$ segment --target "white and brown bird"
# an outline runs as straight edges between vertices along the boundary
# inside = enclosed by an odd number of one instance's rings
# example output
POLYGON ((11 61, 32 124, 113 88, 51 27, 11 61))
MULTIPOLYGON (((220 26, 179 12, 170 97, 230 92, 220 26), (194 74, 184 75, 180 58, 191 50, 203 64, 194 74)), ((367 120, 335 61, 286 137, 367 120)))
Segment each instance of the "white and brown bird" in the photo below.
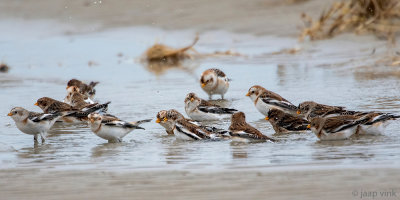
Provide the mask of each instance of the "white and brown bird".
POLYGON ((389 113, 383 113, 371 112, 363 115, 357 114, 359 115, 354 115, 361 121, 360 123, 360 127, 357 133, 357 134, 364 135, 379 135, 384 133, 385 129, 388 124, 388 121, 393 120, 400 118, 400 116, 391 114, 389 113))
POLYGON ((268 90, 258 85, 256 85, 251 87, 246 95, 246 96, 250 97, 258 111, 265 116, 268 116, 268 113, 270 109, 276 109, 292 115, 296 115, 298 108, 290 102, 282 97, 278 94, 268 90))
POLYGON ((40 135, 43 143, 46 139, 47 133, 57 120, 62 117, 62 113, 56 113, 50 114, 31 112, 21 107, 14 107, 8 114, 15 122, 18 129, 22 132, 26 134, 32 135, 34 136, 34 140, 36 143, 39 135, 40 135))
POLYGON ((321 104, 311 101, 307 101, 299 104, 297 112, 297 114, 303 117, 308 120, 310 120, 315 117, 330 117, 342 115, 363 115, 368 113, 355 111, 346 110, 345 107, 339 106, 332 106, 321 104))
POLYGON ((312 129, 310 130, 321 140, 342 140, 347 139, 358 132, 359 125, 365 121, 354 115, 340 115, 342 116, 328 117, 324 118, 320 117, 312 118, 312 119, 308 127, 312 129))
POLYGON ((107 114, 103 115, 96 113, 92 113, 88 115, 90 127, 93 133, 99 137, 106 140, 111 143, 114 142, 121 142, 123 137, 125 137, 127 134, 136 129, 145 129, 138 125, 151 121, 150 119, 133 122, 129 122, 123 121, 112 115, 107 114))
POLYGON ((79 80, 75 79, 72 79, 68 81, 67 86, 67 91, 70 90, 71 87, 75 86, 80 89, 78 91, 87 97, 93 100, 96 93, 96 90, 93 88, 100 82, 91 82, 88 84, 85 83, 79 80))
POLYGON ((225 108, 218 106, 198 97, 195 93, 188 93, 184 101, 185 103, 185 111, 190 118, 197 121, 205 121, 220 120, 220 119, 229 117, 238 110, 230 108, 225 108))
POLYGON ((195 124, 191 121, 183 117, 184 116, 177 111, 173 109, 172 110, 168 110, 166 113, 166 117, 162 118, 158 118, 156 122, 160 124, 162 120, 164 124, 172 124, 172 131, 175 136, 178 140, 193 140, 214 139, 220 139, 221 137, 219 134, 213 133, 207 130, 206 129, 195 124))
POLYGON ((310 122, 306 120, 299 116, 288 114, 280 110, 274 109, 270 109, 267 116, 265 120, 269 121, 276 133, 280 134, 281 133, 303 132, 309 130, 310 130, 308 127, 309 123, 310 122))
POLYGON ((175 109, 171 109, 169 110, 162 110, 157 113, 156 118, 156 123, 158 123, 165 128, 166 131, 168 135, 172 135, 174 134, 173 131, 175 124, 172 120, 168 120, 167 115, 169 112, 169 115, 173 115, 177 116, 177 119, 184 119, 189 122, 212 133, 219 135, 223 135, 228 133, 225 130, 221 129, 211 126, 202 125, 196 121, 193 121, 195 120, 185 118, 183 115, 176 110, 175 109))
POLYGON ((226 76, 225 73, 220 70, 215 68, 211 68, 204 71, 201 76, 200 81, 200 85, 203 90, 209 95, 209 99, 211 99, 213 95, 217 94, 221 95, 221 98, 224 99, 224 94, 228 91, 229 85, 229 80, 226 76))
POLYGON ((80 103, 80 102, 88 104, 94 104, 95 102, 88 97, 81 93, 79 88, 75 86, 72 86, 67 89, 67 95, 64 99, 64 103, 71 104, 69 105, 75 106, 76 103, 80 103))
POLYGON ((43 97, 39 99, 38 99, 36 103, 34 104, 42 109, 45 114, 50 113, 67 112, 71 112, 71 113, 60 118, 59 120, 65 123, 69 124, 73 124, 86 123, 88 119, 89 118, 87 118, 90 113, 101 111, 106 111, 110 102, 108 102, 104 104, 92 104, 87 106, 83 108, 78 108, 57 100, 47 97, 43 97), (75 111, 73 112, 70 111, 75 111))
MULTIPOLYGON (((171 120, 168 120, 167 115, 168 110, 162 110, 158 112, 156 116, 156 123, 158 123, 165 128, 166 131, 168 135, 173 135, 174 133, 173 131, 175 127, 175 123, 171 120)), ((182 115, 181 117, 183 117, 182 115)))
POLYGON ((233 114, 231 120, 231 124, 229 128, 230 134, 233 137, 237 137, 249 139, 264 140, 271 141, 275 141, 275 140, 263 134, 258 130, 247 123, 245 118, 245 114, 242 112, 238 112, 233 114))

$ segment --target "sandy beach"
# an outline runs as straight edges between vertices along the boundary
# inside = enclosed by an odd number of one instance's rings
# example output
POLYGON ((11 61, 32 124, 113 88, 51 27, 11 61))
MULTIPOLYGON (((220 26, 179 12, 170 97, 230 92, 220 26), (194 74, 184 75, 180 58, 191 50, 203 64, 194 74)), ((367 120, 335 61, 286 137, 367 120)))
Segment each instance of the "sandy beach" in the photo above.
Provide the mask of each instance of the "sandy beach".
MULTIPOLYGON (((228 105, 246 111, 249 123, 271 136, 273 130, 244 95, 251 83, 263 84, 297 103, 307 99, 347 106, 357 110, 376 110, 397 113, 400 108, 398 93, 400 72, 396 67, 370 65, 386 54, 386 42, 371 36, 342 35, 331 40, 301 43, 297 40, 302 23, 300 17, 303 11, 315 18, 334 1, 304 0, 266 0, 234 1, 136 0, 100 1, 78 0, 45 0, 27 1, 1 0, 0 5, 0 24, 9 29, 0 34, 0 58, 11 66, 9 74, 0 74, 0 97, 7 102, 0 106, 0 112, 5 113, 16 104, 27 105, 32 110, 35 99, 44 94, 62 99, 65 95, 65 82, 72 77, 101 81, 97 89, 100 100, 111 100, 110 110, 125 119, 140 118, 154 118, 156 112, 167 107, 182 109, 182 93, 192 90, 201 94, 196 77, 209 66, 217 66, 234 77, 228 105), (137 61, 148 46, 161 39, 175 47, 190 44, 197 32, 201 36, 195 50, 209 53, 219 50, 232 50, 240 52, 240 56, 212 57, 158 73, 137 61)), ((32 145, 31 138, 18 132, 12 120, 2 115, 0 122, 1 145, 0 150, 0 199, 256 199, 400 199, 399 134, 399 122, 393 122, 386 135, 329 143, 319 142, 313 134, 285 136, 275 136, 283 141, 274 146, 266 144, 239 144, 231 142, 180 143, 167 136, 162 128, 154 123, 145 126, 146 131, 131 135, 121 144, 108 144, 93 135, 87 128, 56 127, 46 145, 32 145)), ((222 122, 216 125, 228 127, 230 123, 222 122)))
POLYGON ((282 170, 272 172, 252 170, 245 170, 222 172, 161 171, 123 172, 85 171, 48 171, 44 172, 39 170, 2 170, 0 174, 2 180, 0 191, 3 199, 35 199, 39 198, 44 200, 57 198, 68 199, 158 199, 245 199, 371 199, 376 193, 375 199, 399 199, 400 188, 398 187, 399 169, 374 168, 372 169, 348 169, 282 170))

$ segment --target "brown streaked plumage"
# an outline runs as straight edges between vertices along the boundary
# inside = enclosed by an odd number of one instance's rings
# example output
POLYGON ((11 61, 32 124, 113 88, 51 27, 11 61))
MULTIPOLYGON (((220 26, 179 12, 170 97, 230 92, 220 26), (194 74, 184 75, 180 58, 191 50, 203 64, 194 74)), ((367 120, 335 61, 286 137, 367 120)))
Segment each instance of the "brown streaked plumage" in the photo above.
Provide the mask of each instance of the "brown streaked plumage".
POLYGON ((318 138, 322 140, 330 140, 347 139, 358 131, 358 127, 363 121, 359 117, 352 115, 340 115, 342 116, 326 117, 328 118, 317 117, 312 119, 309 126, 318 138))
POLYGON ((56 100, 48 97, 43 97, 39 99, 38 99, 35 105, 39 106, 43 111, 45 113, 51 113, 69 111, 75 111, 79 110, 70 105, 56 100))
POLYGON ((177 111, 173 109, 167 111, 167 116, 168 117, 164 118, 164 121, 172 123, 174 128, 173 129, 174 136, 180 139, 187 140, 189 139, 194 140, 211 139, 216 138, 215 134, 202 127, 192 123, 192 122, 183 117, 184 116, 177 111))
POLYGON ((355 112, 353 111, 349 111, 345 110, 345 107, 339 106, 332 106, 321 104, 311 101, 308 101, 300 103, 298 107, 299 109, 297 113, 303 116, 309 120, 314 117, 325 117, 329 115, 348 115, 353 113, 350 112, 354 112, 353 114, 355 114, 355 112))
POLYGON ((258 130, 247 123, 245 118, 245 114, 242 112, 237 112, 232 115, 231 122, 229 129, 232 133, 231 132, 232 136, 247 137, 245 138, 260 139, 274 141, 274 139, 267 137, 269 136, 264 135, 258 130), (239 133, 244 131, 244 134, 239 133))
POLYGON ((70 87, 75 86, 79 88, 79 92, 83 94, 88 97, 93 98, 96 92, 97 91, 93 88, 100 82, 91 82, 88 84, 82 82, 82 81, 75 79, 71 79, 67 84, 67 90, 70 87))
POLYGON ((309 122, 303 118, 288 114, 280 110, 275 109, 271 109, 268 113, 268 115, 265 119, 269 121, 276 133, 300 132, 308 130, 310 130, 310 129, 306 127, 308 126, 309 122))

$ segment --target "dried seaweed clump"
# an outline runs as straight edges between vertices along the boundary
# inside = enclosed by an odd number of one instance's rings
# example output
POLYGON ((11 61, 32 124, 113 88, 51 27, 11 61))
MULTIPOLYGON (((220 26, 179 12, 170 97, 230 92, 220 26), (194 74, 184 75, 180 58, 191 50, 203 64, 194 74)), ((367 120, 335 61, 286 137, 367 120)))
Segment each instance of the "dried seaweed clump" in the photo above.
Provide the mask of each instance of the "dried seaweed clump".
POLYGON ((156 44, 149 48, 145 53, 145 59, 149 62, 160 62, 170 64, 178 63, 182 60, 193 56, 186 51, 190 50, 196 44, 199 39, 197 35, 196 37, 191 45, 179 49, 175 49, 162 44, 156 44))
POLYGON ((9 67, 9 66, 3 63, 0 63, 0 72, 6 73, 7 71, 8 73, 9 67))
POLYGON ((382 37, 394 41, 395 35, 400 29, 400 0, 347 0, 349 1, 336 2, 326 11, 322 13, 318 20, 314 20, 309 16, 303 13, 302 16, 305 26, 299 39, 302 40, 309 35, 310 40, 314 40, 330 38, 338 34, 345 32, 352 31, 358 34, 367 33, 375 33, 378 37, 382 37))

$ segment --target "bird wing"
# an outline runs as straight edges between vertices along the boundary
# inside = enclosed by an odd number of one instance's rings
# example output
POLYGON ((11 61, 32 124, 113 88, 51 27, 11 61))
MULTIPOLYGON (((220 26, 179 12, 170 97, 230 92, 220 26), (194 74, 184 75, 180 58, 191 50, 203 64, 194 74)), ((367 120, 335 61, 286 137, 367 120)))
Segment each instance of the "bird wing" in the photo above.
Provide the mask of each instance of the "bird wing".
POLYGON ((236 109, 226 108, 211 106, 198 106, 197 109, 203 112, 217 114, 232 114, 237 111, 236 109))
POLYGON ((263 102, 267 104, 272 105, 283 108, 295 111, 297 111, 298 107, 287 101, 274 99, 272 98, 266 97, 262 97, 261 99, 263 102))
POLYGON ((176 123, 175 127, 177 130, 178 131, 195 140, 200 140, 203 138, 199 136, 199 135, 194 132, 193 132, 187 128, 187 127, 180 123, 176 123))
POLYGON ((52 120, 59 117, 61 115, 58 113, 53 114, 37 113, 31 112, 28 117, 28 119, 34 122, 36 122, 47 121, 52 120))
POLYGON ((119 120, 114 120, 116 121, 111 121, 106 123, 102 123, 106 126, 111 126, 125 128, 141 129, 145 129, 141 127, 130 123, 128 122, 123 121, 119 120))

